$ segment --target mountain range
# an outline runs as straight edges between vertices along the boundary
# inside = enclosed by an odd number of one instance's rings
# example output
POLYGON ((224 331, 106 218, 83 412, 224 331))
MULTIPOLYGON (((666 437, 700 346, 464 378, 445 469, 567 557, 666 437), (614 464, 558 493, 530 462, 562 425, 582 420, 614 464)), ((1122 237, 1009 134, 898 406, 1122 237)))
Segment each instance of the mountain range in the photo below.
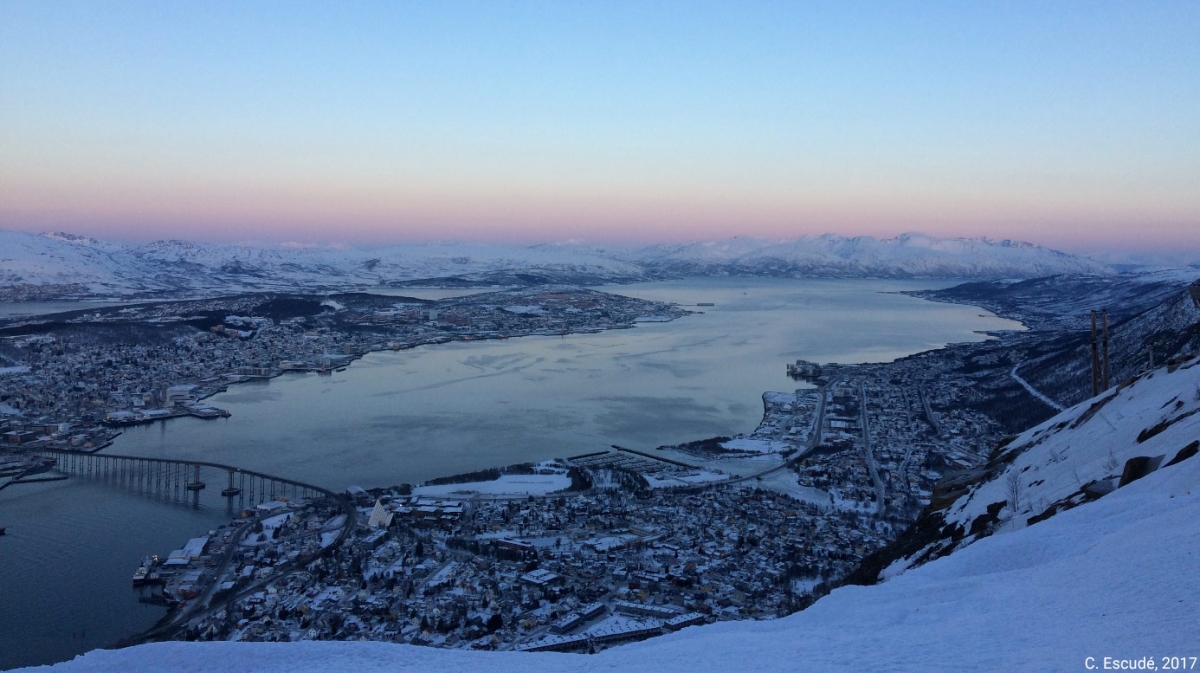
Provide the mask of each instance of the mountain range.
POLYGON ((721 241, 665 245, 609 247, 575 243, 510 246, 457 243, 435 243, 356 248, 273 245, 224 245, 165 239, 146 244, 113 243, 69 234, 0 231, 0 301, 95 297, 163 297, 268 290, 347 291, 375 286, 426 283, 442 285, 501 285, 549 282, 584 284, 616 283, 694 276, 756 276, 814 278, 895 278, 1017 279, 1059 275, 1111 276, 1116 271, 1104 262, 1027 243, 983 238, 937 238, 910 233, 889 239, 824 235, 784 240, 742 237, 721 241))

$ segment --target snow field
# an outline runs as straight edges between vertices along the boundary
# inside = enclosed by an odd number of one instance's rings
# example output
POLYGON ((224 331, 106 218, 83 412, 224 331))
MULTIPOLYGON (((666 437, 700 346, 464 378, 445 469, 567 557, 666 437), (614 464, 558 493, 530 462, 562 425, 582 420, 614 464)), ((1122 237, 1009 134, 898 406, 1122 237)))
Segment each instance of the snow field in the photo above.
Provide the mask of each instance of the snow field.
POLYGON ((571 487, 570 478, 564 474, 535 474, 531 475, 505 474, 498 479, 489 481, 414 487, 412 495, 439 497, 467 496, 476 494, 487 495, 545 495, 571 487))

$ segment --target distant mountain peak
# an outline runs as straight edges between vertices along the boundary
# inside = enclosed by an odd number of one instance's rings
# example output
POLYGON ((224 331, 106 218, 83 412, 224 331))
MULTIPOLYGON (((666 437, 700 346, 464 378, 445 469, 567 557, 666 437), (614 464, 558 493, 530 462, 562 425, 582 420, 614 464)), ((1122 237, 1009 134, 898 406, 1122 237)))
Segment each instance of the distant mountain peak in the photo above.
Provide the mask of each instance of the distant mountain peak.
POLYGON ((60 231, 54 232, 47 231, 40 234, 41 237, 49 239, 78 245, 99 246, 101 242, 94 238, 82 236, 60 231))

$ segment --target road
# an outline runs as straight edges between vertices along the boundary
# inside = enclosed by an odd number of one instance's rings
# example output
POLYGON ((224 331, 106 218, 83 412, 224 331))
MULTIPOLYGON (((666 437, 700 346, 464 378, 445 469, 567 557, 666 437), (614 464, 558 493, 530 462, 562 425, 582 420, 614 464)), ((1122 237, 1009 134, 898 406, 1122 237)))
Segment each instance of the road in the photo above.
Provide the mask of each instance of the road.
MULTIPOLYGON (((206 607, 210 604, 211 598, 234 555, 242 539, 251 526, 243 525, 238 527, 224 548, 224 552, 214 572, 214 577, 213 581, 199 598, 192 602, 193 610, 202 607, 206 607)), ((186 620, 188 615, 186 611, 178 620, 186 620)))
POLYGON ((881 516, 886 508, 885 493, 884 485, 879 475, 870 441, 867 408, 867 398, 864 381, 860 381, 861 416, 863 449, 869 472, 875 487, 877 507, 876 514, 881 516))
POLYGON ((932 410, 926 394, 923 388, 919 387, 917 389, 923 406, 925 415, 934 432, 935 437, 941 438, 941 429, 932 410))
POLYGON ((1017 373, 1021 363, 1017 363, 1010 372, 1011 377, 1027 391, 1032 395, 1057 411, 1063 411, 1064 407, 1034 388, 1034 387, 1021 377, 1017 373))

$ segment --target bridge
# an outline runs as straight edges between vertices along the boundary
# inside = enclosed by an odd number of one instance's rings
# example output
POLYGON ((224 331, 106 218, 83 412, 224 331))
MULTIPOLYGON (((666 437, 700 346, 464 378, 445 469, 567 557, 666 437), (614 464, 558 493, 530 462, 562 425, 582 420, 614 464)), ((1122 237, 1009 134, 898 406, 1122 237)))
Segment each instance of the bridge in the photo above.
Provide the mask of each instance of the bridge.
POLYGON ((232 501, 237 497, 239 506, 254 505, 281 497, 298 498, 328 497, 340 499, 338 494, 319 486, 234 466, 211 462, 83 452, 45 448, 29 451, 31 455, 41 456, 54 461, 53 468, 59 473, 104 479, 146 493, 181 500, 190 494, 198 504, 199 492, 209 486, 201 477, 216 478, 217 483, 225 483, 221 495, 232 501))
POLYGON ((298 498, 331 498, 344 510, 346 518, 336 539, 316 553, 295 558, 275 567, 274 573, 238 593, 213 600, 214 583, 224 572, 242 536, 250 527, 240 527, 223 555, 213 578, 200 600, 188 601, 184 607, 170 613, 163 621, 146 631, 122 642, 119 647, 175 637, 195 617, 216 613, 230 604, 304 567, 320 554, 325 554, 344 543, 356 528, 358 513, 353 500, 316 485, 225 464, 201 461, 83 452, 58 449, 40 448, 27 453, 53 461, 53 469, 61 473, 104 480, 110 484, 181 502, 190 494, 193 508, 199 505, 199 493, 208 487, 201 477, 224 479, 225 488, 221 492, 231 509, 236 498, 240 508, 283 497, 298 498))

